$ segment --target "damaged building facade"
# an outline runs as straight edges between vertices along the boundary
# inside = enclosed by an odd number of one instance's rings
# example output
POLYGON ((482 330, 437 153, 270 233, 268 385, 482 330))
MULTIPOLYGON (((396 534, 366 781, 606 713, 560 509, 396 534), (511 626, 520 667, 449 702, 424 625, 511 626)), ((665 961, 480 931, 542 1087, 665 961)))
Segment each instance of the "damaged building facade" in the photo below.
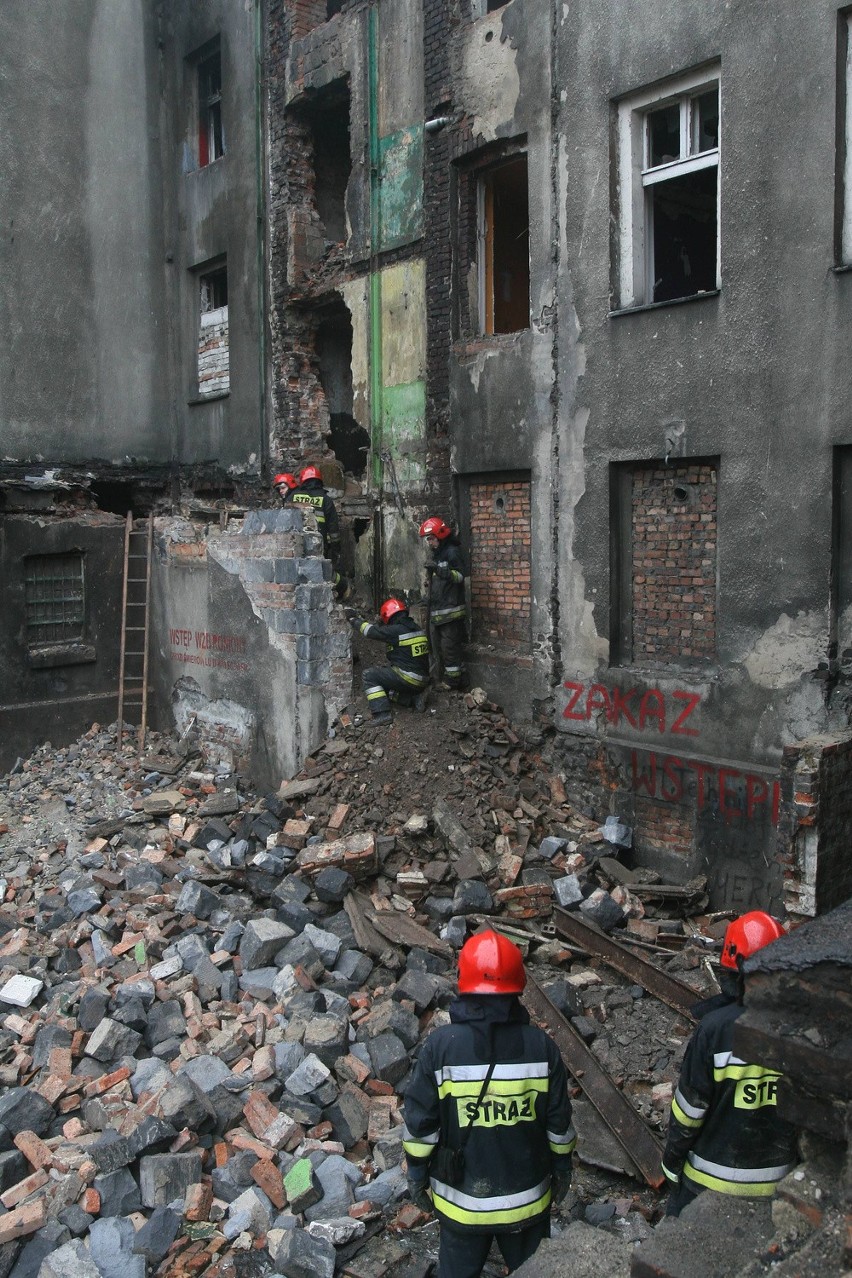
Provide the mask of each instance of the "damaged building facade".
POLYGON ((852 644, 852 436, 849 343, 852 297, 852 64, 849 11, 836 5, 654 3, 557 5, 544 0, 268 0, 244 5, 148 2, 130 11, 88 0, 85 23, 68 19, 62 70, 43 43, 47 6, 11 3, 0 18, 11 81, 21 86, 21 117, 5 141, 15 220, 5 239, 5 313, 16 318, 4 349, 2 554, 11 601, 0 639, 12 680, 0 716, 22 743, 38 706, 59 731, 111 713, 116 679, 124 514, 157 513, 152 603, 153 710, 160 725, 201 717, 265 773, 295 768, 349 696, 345 634, 311 530, 263 522, 271 474, 316 462, 343 515, 343 568, 367 599, 422 590, 421 518, 438 512, 455 521, 471 561, 471 674, 517 719, 557 730, 570 792, 601 817, 616 812, 632 826, 638 857, 677 882, 707 873, 715 906, 817 912, 849 896, 849 686, 852 644), (55 643, 38 608, 37 573, 78 576, 86 570, 85 616, 55 643), (279 732, 257 755, 258 726, 274 720, 279 732), (204 665, 209 636, 223 665, 204 665))

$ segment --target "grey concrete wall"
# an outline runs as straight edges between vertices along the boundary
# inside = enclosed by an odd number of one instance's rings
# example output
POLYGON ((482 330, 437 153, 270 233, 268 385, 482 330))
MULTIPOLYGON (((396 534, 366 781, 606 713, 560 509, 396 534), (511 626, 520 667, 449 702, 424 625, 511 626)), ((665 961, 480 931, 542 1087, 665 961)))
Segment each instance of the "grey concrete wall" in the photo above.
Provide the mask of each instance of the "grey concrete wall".
POLYGON ((9 623, 0 629, 0 767, 3 772, 45 740, 61 745, 89 728, 94 721, 108 724, 116 720, 117 702, 124 522, 115 516, 93 515, 48 521, 25 515, 9 516, 0 521, 0 560, 4 565, 4 614, 9 623), (34 666, 29 657, 25 581, 27 555, 65 554, 79 552, 84 562, 84 613, 83 640, 76 653, 54 665, 34 666))
POLYGON ((251 533, 238 526, 220 537, 182 520, 158 520, 152 584, 152 715, 157 727, 183 732, 192 720, 209 756, 246 769, 261 788, 275 788, 299 769, 305 757, 320 744, 351 694, 350 632, 341 611, 331 607, 330 564, 321 558, 321 539, 314 526, 304 531, 300 512, 280 511, 251 514, 251 533))
MULTIPOLYGON (((552 243, 556 212, 553 203, 551 144, 551 14, 549 6, 526 0, 512 0, 508 5, 460 26, 450 52, 453 77, 453 106, 468 117, 473 149, 517 139, 527 153, 530 242, 530 327, 522 332, 454 341, 450 360, 451 467, 463 491, 468 477, 493 472, 531 472, 532 488, 533 577, 531 639, 548 646, 553 624, 550 608, 552 520, 549 491, 555 301, 552 243)), ((532 696, 546 694, 549 662, 528 670, 513 663, 507 678, 506 664, 472 654, 473 672, 500 702, 505 695, 518 719, 529 719, 532 696)), ((452 288, 471 289, 471 280, 462 280, 457 266, 452 288)))
POLYGON ((163 161, 166 217, 165 244, 166 276, 171 317, 170 372, 174 385, 176 429, 173 455, 184 464, 210 459, 239 473, 257 473, 265 453, 264 418, 264 378, 260 354, 263 330, 262 299, 262 183, 257 179, 262 127, 260 95, 256 75, 257 40, 256 23, 259 0, 237 5, 225 0, 188 0, 180 4, 161 4, 163 99, 163 161), (199 305, 198 268, 223 257, 227 258, 229 327, 230 389, 224 397, 200 400, 196 384, 199 305), (200 169, 197 162, 196 54, 218 36, 221 54, 224 156, 200 169))
POLYGON ((59 6, 40 0, 11 0, 0 9, 0 77, 7 86, 0 152, 8 232, 0 249, 0 416, 5 460, 43 459, 49 464, 86 461, 203 462, 256 470, 263 451, 260 343, 257 111, 254 4, 163 4, 155 0, 74 0, 59 6), (231 388, 228 397, 195 406, 194 375, 198 334, 198 300, 193 268, 223 253, 228 258, 231 388), (194 82, 187 56, 216 34, 222 39, 225 156, 199 173, 191 168, 187 140, 197 132, 194 82))
MULTIPOLYGON (((560 497, 558 580, 561 658, 566 677, 584 685, 691 692, 699 697, 688 740, 656 725, 642 733, 595 712, 584 725, 561 717, 568 696, 557 688, 556 723, 570 732, 628 741, 615 805, 631 803, 630 754, 686 755, 741 774, 728 783, 737 791, 749 770, 775 772, 784 745, 830 726, 823 676, 817 671, 828 659, 832 520, 832 448, 852 438, 849 302, 852 277, 833 273, 837 9, 832 4, 758 3, 745 6, 649 1, 631 5, 629 19, 615 0, 584 2, 559 10, 556 80, 560 87, 558 131, 560 361, 554 482, 560 497), (615 180, 614 98, 718 59, 721 67, 721 289, 720 296, 610 317, 617 262, 612 226, 619 196, 615 180), (609 665, 611 579, 610 464, 664 457, 666 422, 682 421, 684 456, 719 458, 717 660, 701 670, 675 660, 659 670, 609 665)), ((776 834, 765 809, 749 823, 741 800, 709 805, 698 825, 696 867, 716 871, 730 849, 749 867, 753 882, 766 881, 763 856, 772 851, 776 834)))
POLYGON ((159 154, 156 27, 150 5, 140 0, 75 0, 59 6, 47 0, 9 0, 0 7, 0 81, 5 85, 0 161, 3 178, 4 233, 0 250, 0 425, 3 458, 62 460, 169 457, 169 390, 163 374, 167 345, 162 259, 163 232, 159 154))

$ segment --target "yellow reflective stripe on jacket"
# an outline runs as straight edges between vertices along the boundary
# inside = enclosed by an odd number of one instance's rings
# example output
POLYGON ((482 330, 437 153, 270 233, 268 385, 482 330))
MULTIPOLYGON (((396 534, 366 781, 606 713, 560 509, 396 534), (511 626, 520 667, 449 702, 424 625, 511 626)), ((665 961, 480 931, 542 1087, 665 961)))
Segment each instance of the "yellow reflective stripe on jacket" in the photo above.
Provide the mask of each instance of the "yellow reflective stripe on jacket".
MULTIPOLYGON (((490 1079, 486 1096, 512 1097, 522 1092, 531 1091, 547 1093, 549 1085, 547 1079, 521 1077, 510 1079, 490 1079)), ((439 1100, 449 1096, 458 1098, 477 1097, 481 1090, 482 1082, 477 1080, 465 1081, 448 1079, 441 1083, 438 1089, 439 1100)))
POLYGON ((690 1150, 683 1171, 687 1178, 719 1192, 737 1196, 768 1196, 772 1194, 778 1182, 793 1169, 795 1163, 753 1168, 728 1166, 710 1161, 690 1150))
POLYGON ((683 1170, 686 1178, 718 1192, 734 1196, 751 1197, 761 1197, 770 1196, 775 1192, 778 1181, 760 1182, 735 1182, 712 1176, 697 1170, 687 1163, 683 1170))
POLYGON ((685 1099, 678 1088, 673 1097, 671 1104, 671 1112, 674 1118, 681 1126, 692 1129, 700 1128, 703 1124, 707 1111, 706 1107, 702 1108, 690 1105, 685 1099))
POLYGON ((434 1208, 448 1219, 463 1225, 484 1226, 510 1225, 523 1222, 543 1213, 550 1206, 551 1194, 549 1178, 529 1190, 516 1194, 483 1198, 477 1198, 431 1178, 431 1184, 434 1208))
POLYGON ((407 1155, 417 1158, 429 1158, 434 1151, 440 1139, 440 1131, 434 1133, 415 1138, 410 1133, 407 1127, 404 1127, 402 1144, 407 1155))
POLYGON ((460 620, 466 618, 466 607, 462 605, 455 606, 439 609, 434 609, 431 614, 431 622, 435 625, 439 625, 454 620, 460 620))
POLYGON ((563 1133, 555 1133, 548 1131, 546 1133, 550 1150, 555 1154, 562 1155, 566 1155, 572 1153, 577 1143, 577 1135, 572 1126, 569 1130, 563 1133))

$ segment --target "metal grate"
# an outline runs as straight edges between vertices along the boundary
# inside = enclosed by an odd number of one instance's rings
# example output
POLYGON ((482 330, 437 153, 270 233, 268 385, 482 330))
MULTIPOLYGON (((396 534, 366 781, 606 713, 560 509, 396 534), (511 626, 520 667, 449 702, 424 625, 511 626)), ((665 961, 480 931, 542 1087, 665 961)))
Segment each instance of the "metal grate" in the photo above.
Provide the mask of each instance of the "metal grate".
POLYGON ((28 557, 25 563, 26 634, 28 645, 46 644, 82 640, 84 624, 84 578, 83 555, 78 552, 28 557))

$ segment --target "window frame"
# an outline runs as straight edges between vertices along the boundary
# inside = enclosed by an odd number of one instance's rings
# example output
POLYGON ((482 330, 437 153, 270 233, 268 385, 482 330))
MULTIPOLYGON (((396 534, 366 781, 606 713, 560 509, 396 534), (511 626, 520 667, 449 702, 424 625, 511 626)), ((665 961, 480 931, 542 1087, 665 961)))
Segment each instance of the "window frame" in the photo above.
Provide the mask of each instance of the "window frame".
POLYGON ((721 166, 722 147, 721 124, 722 79, 720 64, 716 63, 627 96, 617 102, 618 228, 618 269, 617 274, 618 308, 624 310, 649 306, 677 304, 682 301, 705 297, 721 288, 721 166), (653 228, 650 201, 654 186, 666 181, 716 166, 716 271, 715 288, 657 302, 653 298, 654 269, 653 228), (653 112, 675 104, 679 105, 681 153, 677 159, 654 167, 649 164, 649 119, 653 112), (716 147, 703 152, 692 152, 691 106, 697 98, 716 87, 719 104, 719 135, 716 147))
POLYGON ((852 10, 844 10, 839 15, 840 24, 838 58, 838 95, 840 99, 838 114, 838 176, 839 182, 836 248, 837 267, 842 270, 852 269, 852 10))
POLYGON ((188 88, 187 104, 193 111, 194 118, 188 122, 194 139, 191 145, 194 149, 197 170, 206 169, 224 157, 226 153, 225 131, 222 107, 223 103, 223 58, 221 40, 218 36, 187 57, 187 61, 191 69, 192 81, 188 88), (204 78, 209 75, 208 69, 214 61, 218 61, 218 86, 210 92, 204 78))
POLYGON ((228 259, 226 253, 191 268, 194 324, 193 359, 193 371, 190 385, 189 404, 206 403, 229 396, 231 391, 231 359, 229 285, 228 259), (228 361, 227 384, 206 391, 202 386, 199 361, 204 316, 216 314, 222 311, 227 312, 228 335, 228 361), (226 300, 216 305, 210 304, 223 280, 226 300), (205 287, 211 288, 205 300, 205 287))
POLYGON ((521 149, 482 167, 476 175, 476 233, 478 336, 483 337, 498 337, 528 331, 532 324, 531 309, 531 290, 532 276, 530 256, 529 197, 529 158, 527 150, 521 149), (518 165, 522 162, 525 170, 527 202, 527 321, 521 328, 496 329, 494 293, 495 261, 494 177, 502 169, 518 165))

